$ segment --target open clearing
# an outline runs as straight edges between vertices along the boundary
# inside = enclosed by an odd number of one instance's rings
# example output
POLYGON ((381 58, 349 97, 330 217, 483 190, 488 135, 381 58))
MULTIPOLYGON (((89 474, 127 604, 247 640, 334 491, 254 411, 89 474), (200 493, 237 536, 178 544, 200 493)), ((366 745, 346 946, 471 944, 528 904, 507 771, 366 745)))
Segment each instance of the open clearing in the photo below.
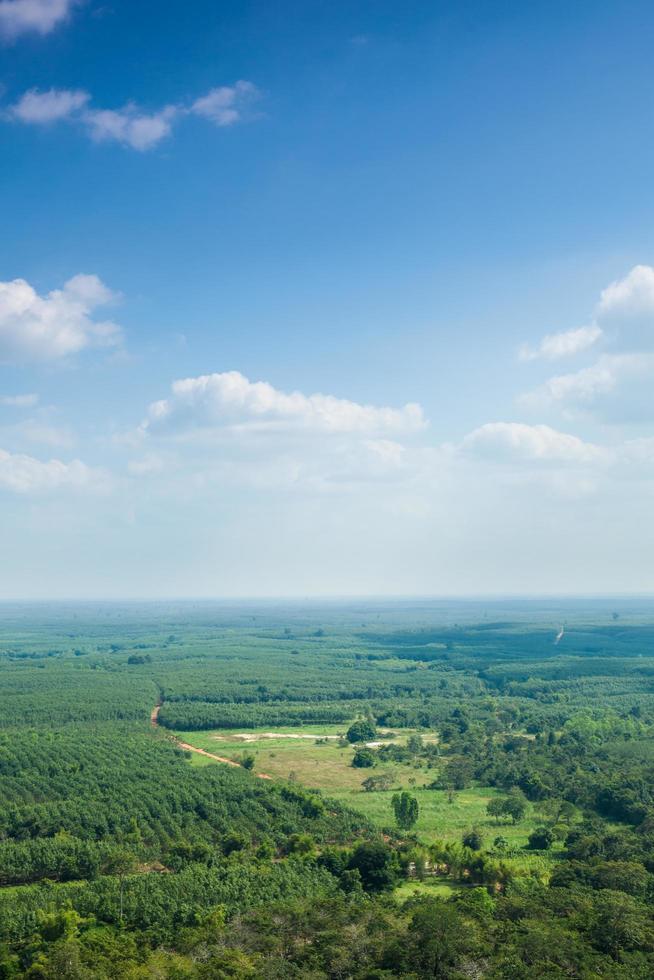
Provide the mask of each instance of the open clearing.
MULTIPOLYGON (((557 843, 549 854, 525 851, 530 833, 541 821, 535 808, 531 806, 525 819, 516 826, 505 822, 498 823, 486 813, 487 804, 493 796, 501 795, 494 787, 470 788, 456 793, 451 802, 446 791, 425 788, 436 776, 438 770, 395 763, 380 764, 371 769, 352 768, 354 746, 342 744, 341 737, 348 726, 328 726, 322 725, 268 732, 191 732, 177 733, 179 739, 209 754, 218 754, 227 761, 237 764, 244 753, 255 755, 254 772, 278 779, 295 781, 310 788, 315 788, 364 814, 382 830, 394 827, 391 799, 397 788, 409 789, 418 799, 420 815, 414 831, 425 844, 436 841, 460 841, 462 834, 474 826, 482 832, 485 847, 492 847, 495 838, 502 837, 509 843, 504 855, 508 862, 545 874, 561 852, 561 845, 557 843), (369 775, 391 775, 394 789, 380 792, 365 792, 361 784, 369 775)), ((415 732, 403 729, 392 741, 403 743, 415 732)), ((194 756, 195 765, 210 764, 210 758, 194 756)))
MULTIPOLYGON (((349 743, 342 744, 344 734, 348 726, 338 725, 308 726, 271 732, 178 732, 177 737, 184 742, 238 763, 245 752, 255 756, 254 773, 264 772, 275 778, 296 781, 308 787, 322 790, 329 795, 336 795, 345 790, 358 794, 361 790, 361 783, 368 776, 389 773, 396 786, 411 787, 413 778, 419 784, 434 777, 427 769, 417 772, 408 767, 391 763, 380 765, 372 769, 358 769, 351 766, 354 749, 349 743)), ((404 731, 391 739, 378 740, 375 744, 404 743, 412 732, 404 731)))
MULTIPOLYGON (((256 732, 234 734, 231 739, 249 743, 267 739, 307 739, 315 741, 317 738, 321 738, 333 740, 338 740, 341 736, 330 734, 322 734, 318 735, 308 734, 269 732, 258 733, 256 732)), ((226 736, 218 734, 215 738, 224 742, 226 736)))

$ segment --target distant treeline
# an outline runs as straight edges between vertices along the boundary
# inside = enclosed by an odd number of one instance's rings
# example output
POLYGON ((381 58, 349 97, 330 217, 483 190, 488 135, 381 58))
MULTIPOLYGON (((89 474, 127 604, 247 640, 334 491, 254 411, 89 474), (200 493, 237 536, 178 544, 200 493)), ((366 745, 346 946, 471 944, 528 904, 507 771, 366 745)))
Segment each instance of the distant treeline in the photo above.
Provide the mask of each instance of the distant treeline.
POLYGON ((314 723, 335 724, 344 723, 353 717, 360 705, 300 705, 284 702, 273 704, 220 704, 196 701, 179 701, 164 704, 159 714, 159 724, 174 730, 205 730, 217 728, 236 729, 266 726, 290 726, 314 723))

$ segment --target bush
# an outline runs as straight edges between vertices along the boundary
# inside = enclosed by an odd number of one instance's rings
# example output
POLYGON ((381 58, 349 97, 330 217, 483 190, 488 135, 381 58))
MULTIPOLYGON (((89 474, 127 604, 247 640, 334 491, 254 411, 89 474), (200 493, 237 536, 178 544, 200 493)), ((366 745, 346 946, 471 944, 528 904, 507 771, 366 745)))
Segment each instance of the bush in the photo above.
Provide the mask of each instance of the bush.
POLYGON ((462 838, 463 845, 474 851, 480 851, 483 845, 483 836, 477 828, 473 828, 463 833, 462 838))
POLYGON ((369 749, 357 749, 354 754, 351 764, 352 767, 357 768, 370 768, 375 766, 376 762, 375 753, 369 749))
POLYGON ((550 828, 541 826, 536 828, 529 836, 528 841, 528 848, 535 850, 546 850, 550 849, 554 840, 554 834, 550 828))
POLYGON ((346 735, 348 742, 353 743, 366 742, 375 739, 376 735, 376 728, 371 722, 364 720, 360 720, 354 722, 347 731, 346 735))

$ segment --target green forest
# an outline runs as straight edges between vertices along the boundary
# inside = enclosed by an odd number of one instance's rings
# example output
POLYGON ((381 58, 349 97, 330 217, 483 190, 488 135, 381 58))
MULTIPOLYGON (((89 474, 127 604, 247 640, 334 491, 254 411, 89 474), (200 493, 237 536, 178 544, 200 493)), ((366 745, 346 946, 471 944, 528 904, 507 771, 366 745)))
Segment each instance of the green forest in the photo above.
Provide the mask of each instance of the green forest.
POLYGON ((530 978, 651 978, 654 974, 654 617, 650 602, 623 599, 483 602, 396 601, 283 603, 3 603, 0 611, 0 978, 134 980, 218 980, 234 978, 523 980, 530 978))

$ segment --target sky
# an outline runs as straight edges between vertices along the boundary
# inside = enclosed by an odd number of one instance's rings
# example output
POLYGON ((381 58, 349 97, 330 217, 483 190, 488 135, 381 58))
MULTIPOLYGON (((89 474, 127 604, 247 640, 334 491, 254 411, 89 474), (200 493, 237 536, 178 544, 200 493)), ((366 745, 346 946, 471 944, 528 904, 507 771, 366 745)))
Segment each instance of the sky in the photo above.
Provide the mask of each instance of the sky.
POLYGON ((93 598, 652 593, 654 589, 654 63, 654 8, 646 2, 501 2, 385 0, 172 3, 160 0, 0 0, 0 598, 93 598))

